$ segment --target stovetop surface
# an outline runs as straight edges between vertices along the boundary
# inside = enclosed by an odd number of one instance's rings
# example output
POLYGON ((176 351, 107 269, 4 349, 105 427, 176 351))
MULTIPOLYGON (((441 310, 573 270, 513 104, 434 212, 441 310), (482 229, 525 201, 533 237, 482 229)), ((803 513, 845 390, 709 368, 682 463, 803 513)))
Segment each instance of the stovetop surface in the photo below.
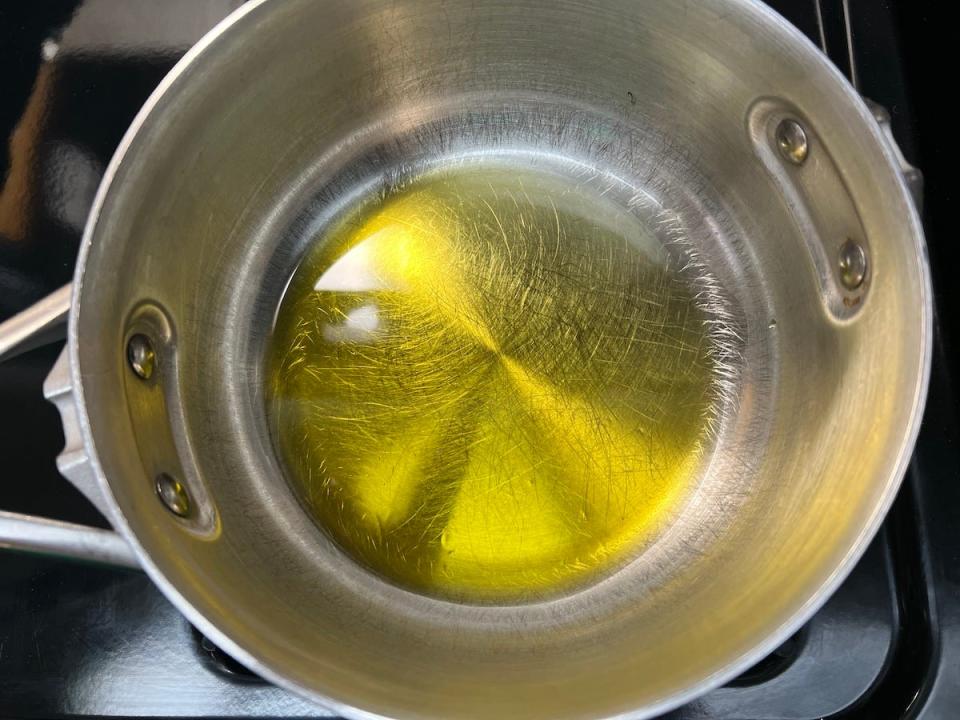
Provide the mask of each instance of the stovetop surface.
MULTIPOLYGON (((880 534, 848 579, 811 621, 773 654, 733 682, 666 716, 672 719, 808 720, 814 718, 954 718, 960 716, 960 495, 957 423, 951 385, 950 334, 943 328, 955 319, 951 297, 938 295, 939 327, 931 395, 918 447, 904 487, 880 534)), ((3 4, 0 15, 0 321, 69 281, 86 216, 105 166, 140 105, 184 51, 241 1, 235 0, 66 0, 59 2, 3 4)), ((325 715, 319 708, 254 677, 196 632, 143 574, 0 550, 0 717, 100 716, 291 717, 325 715)), ((56 411, 42 399, 41 384, 60 349, 55 345, 30 352, 0 366, 0 508, 107 527, 103 518, 58 474, 53 461, 63 442, 56 411)), ((822 47, 863 93, 890 109, 895 133, 909 160, 925 159, 908 79, 916 69, 903 62, 903 28, 912 23, 898 3, 839 0, 771 0, 771 4, 822 47)), ((928 215, 927 228, 936 284, 941 287, 939 240, 928 215)))

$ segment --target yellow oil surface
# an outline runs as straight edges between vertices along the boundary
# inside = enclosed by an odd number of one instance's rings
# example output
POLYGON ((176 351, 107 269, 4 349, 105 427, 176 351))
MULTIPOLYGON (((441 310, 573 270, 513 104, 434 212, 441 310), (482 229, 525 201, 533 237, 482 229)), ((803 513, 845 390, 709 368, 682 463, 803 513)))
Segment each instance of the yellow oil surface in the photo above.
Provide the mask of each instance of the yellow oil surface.
POLYGON ((669 519, 691 486, 701 461, 714 399, 714 371, 705 313, 672 257, 635 216, 592 191, 548 175, 466 166, 422 178, 367 202, 317 240, 297 270, 282 301, 268 352, 268 416, 278 454, 305 507, 348 555, 394 583, 419 592, 465 602, 521 602, 565 592, 608 574, 636 554, 669 519))

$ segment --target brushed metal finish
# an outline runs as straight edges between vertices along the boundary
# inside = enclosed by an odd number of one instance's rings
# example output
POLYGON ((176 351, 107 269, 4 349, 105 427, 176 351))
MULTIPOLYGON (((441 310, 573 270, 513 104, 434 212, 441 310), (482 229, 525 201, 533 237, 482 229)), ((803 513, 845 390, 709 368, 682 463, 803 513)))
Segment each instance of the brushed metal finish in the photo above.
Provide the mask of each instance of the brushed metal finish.
POLYGON ((136 555, 124 539, 115 532, 64 522, 4 511, 0 511, 0 548, 11 548, 78 559, 131 568, 140 568, 136 555))
POLYGON ((289 0, 246 5, 187 55, 141 112, 110 165, 87 228, 74 284, 68 348, 77 426, 116 528, 130 541, 152 579, 205 634, 262 675, 351 717, 647 718, 722 683, 783 640, 815 611, 861 556, 896 492, 915 438, 929 371, 931 328, 930 290, 922 234, 893 153, 855 92, 803 37, 762 5, 748 0, 477 3, 289 0), (633 211, 666 237, 691 244, 728 295, 742 343, 734 386, 711 461, 688 505, 639 559, 591 588, 546 602, 513 606, 463 606, 399 590, 348 561, 305 515, 285 483, 267 438, 261 393, 264 344, 282 289, 311 239, 356 198, 425 169, 487 155, 528 168, 564 168, 586 182, 632 187, 633 211), (167 399, 170 445, 214 522, 202 533, 159 506, 131 416, 125 341, 144 302, 169 319, 167 399), (837 278, 837 250, 852 235, 862 240, 872 262, 868 281, 851 296, 837 278), (785 115, 801 119, 810 144, 808 161, 798 167, 779 156, 775 124, 785 115))
MULTIPOLYGON (((44 554, 53 554, 123 567, 140 567, 129 544, 118 533, 24 514, 0 511, 0 547, 44 554)), ((86 454, 78 425, 65 349, 44 383, 44 394, 59 410, 66 441, 65 448, 57 458, 58 469, 105 515, 109 512, 86 454)), ((63 337, 73 288, 66 285, 0 325, 0 362, 10 359, 21 353, 63 337)))
POLYGON ((113 511, 112 504, 108 500, 92 465, 89 461, 85 440, 80 425, 80 410, 74 396, 74 375, 71 370, 68 349, 64 348, 44 382, 43 387, 44 397, 55 406, 59 414, 65 442, 64 446, 56 460, 57 469, 67 479, 109 520, 113 511))
POLYGON ((16 355, 44 344, 64 337, 72 290, 69 284, 47 296, 22 312, 0 323, 0 361, 12 358, 16 355))

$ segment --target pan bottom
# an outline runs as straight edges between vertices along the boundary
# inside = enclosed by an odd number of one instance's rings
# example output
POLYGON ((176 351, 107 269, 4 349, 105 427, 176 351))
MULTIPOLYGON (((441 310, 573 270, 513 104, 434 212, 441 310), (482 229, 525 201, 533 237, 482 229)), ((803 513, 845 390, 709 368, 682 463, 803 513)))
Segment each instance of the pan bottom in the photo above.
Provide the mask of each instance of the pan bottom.
POLYGON ((606 575, 637 554, 676 513, 695 481, 711 444, 720 402, 723 348, 715 331, 718 298, 710 293, 691 249, 674 240, 665 243, 631 205, 618 203, 594 180, 500 166, 488 158, 428 172, 362 200, 314 240, 281 301, 270 345, 267 396, 274 443, 291 482, 311 516, 356 561, 405 588, 463 602, 513 602, 540 599, 606 575))

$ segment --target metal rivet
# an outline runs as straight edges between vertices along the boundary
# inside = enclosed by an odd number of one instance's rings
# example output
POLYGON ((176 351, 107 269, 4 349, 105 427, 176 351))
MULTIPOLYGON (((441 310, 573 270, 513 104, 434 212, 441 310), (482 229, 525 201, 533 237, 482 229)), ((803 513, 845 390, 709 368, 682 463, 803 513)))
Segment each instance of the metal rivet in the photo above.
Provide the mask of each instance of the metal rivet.
POLYGON ((186 517, 190 511, 190 503, 189 496, 184 486, 177 480, 167 473, 160 473, 156 478, 156 490, 157 494, 168 510, 180 517, 186 517))
POLYGON ((781 155, 788 161, 796 165, 802 165, 809 155, 809 145, 806 130, 794 119, 784 119, 778 126, 776 132, 776 142, 781 155))
POLYGON ((863 283, 867 273, 867 259, 866 254, 862 246, 849 238, 841 247, 838 259, 841 283, 849 290, 857 290, 863 283))
POLYGON ((156 356, 151 342, 148 337, 142 334, 135 334, 129 340, 127 346, 127 357, 128 363, 136 375, 142 379, 146 380, 150 379, 154 371, 156 363, 156 356))

